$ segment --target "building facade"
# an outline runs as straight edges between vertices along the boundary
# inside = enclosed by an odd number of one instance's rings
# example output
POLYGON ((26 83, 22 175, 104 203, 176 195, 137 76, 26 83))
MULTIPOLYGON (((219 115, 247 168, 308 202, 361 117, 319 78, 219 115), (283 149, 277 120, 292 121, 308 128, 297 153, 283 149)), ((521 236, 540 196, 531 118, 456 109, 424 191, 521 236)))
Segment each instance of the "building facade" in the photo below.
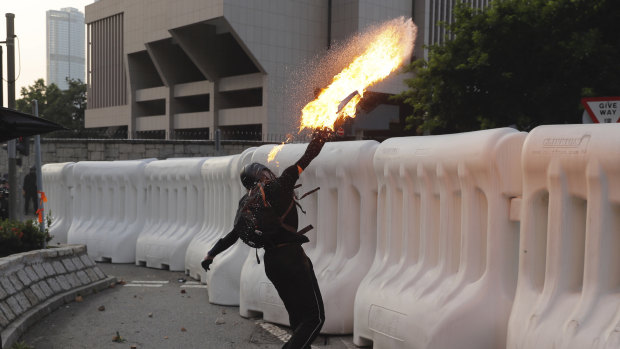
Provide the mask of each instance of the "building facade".
POLYGON ((47 84, 53 83, 57 85, 62 89, 67 89, 68 85, 66 81, 67 78, 78 80, 85 81, 85 33, 84 14, 75 8, 63 8, 59 11, 55 10, 48 10, 46 13, 46 34, 47 84))
MULTIPOLYGON (((418 37, 415 56, 419 57, 423 45, 436 42, 441 34, 431 27, 448 16, 455 0, 266 0, 256 1, 234 0, 100 0, 86 7, 88 107, 86 111, 86 128, 125 128, 129 138, 190 139, 250 139, 267 141, 296 131, 301 106, 312 99, 317 88, 325 87, 304 75, 305 67, 320 71, 316 66, 317 57, 324 56, 332 45, 344 41, 368 27, 400 16, 411 17, 418 26, 418 37)), ((399 109, 388 105, 375 110, 374 122, 359 122, 370 127, 383 127, 399 118, 399 109)), ((403 75, 396 75, 368 89, 373 93, 389 95, 402 91, 405 87, 403 75)))

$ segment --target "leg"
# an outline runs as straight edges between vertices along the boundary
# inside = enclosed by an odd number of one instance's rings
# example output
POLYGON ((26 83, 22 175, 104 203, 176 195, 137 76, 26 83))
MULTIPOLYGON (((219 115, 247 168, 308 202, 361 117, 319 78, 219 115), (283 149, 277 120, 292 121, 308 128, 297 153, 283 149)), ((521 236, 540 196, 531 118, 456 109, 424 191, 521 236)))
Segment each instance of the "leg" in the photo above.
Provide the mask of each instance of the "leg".
POLYGON ((280 248, 274 253, 265 254, 265 266, 267 275, 274 284, 289 313, 293 335, 283 348, 292 349, 309 348, 311 343, 318 335, 325 319, 325 315, 322 298, 311 262, 299 244, 280 248))

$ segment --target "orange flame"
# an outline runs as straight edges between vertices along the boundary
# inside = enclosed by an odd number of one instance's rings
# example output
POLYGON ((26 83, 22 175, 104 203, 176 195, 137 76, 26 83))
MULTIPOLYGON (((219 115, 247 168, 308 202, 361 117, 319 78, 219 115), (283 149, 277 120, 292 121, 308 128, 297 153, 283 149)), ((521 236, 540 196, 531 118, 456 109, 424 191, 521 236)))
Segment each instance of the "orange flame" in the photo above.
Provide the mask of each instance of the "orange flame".
POLYGON ((329 86, 322 90, 316 99, 310 102, 303 108, 300 127, 300 131, 306 128, 314 129, 321 128, 328 128, 332 130, 336 121, 340 117, 355 117, 357 104, 368 87, 384 79, 408 60, 413 50, 417 29, 412 20, 401 17, 385 23, 376 29, 367 34, 371 37, 365 42, 370 42, 364 52, 353 60, 350 64, 334 77, 332 82, 329 86), (359 93, 345 105, 342 111, 338 112, 338 105, 355 90, 359 93))
POLYGON ((277 145, 272 149, 268 155, 267 161, 270 162, 274 160, 277 153, 281 150, 285 143, 281 143, 283 144, 277 145))

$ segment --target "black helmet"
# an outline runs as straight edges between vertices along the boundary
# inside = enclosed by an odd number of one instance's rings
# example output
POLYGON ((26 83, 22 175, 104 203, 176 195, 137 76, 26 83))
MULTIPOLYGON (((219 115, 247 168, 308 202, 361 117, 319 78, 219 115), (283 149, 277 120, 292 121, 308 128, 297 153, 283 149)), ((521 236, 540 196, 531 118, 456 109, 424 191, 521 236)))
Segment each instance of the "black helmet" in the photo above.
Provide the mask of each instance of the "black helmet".
POLYGON ((265 166, 259 163, 251 163, 243 167, 240 175, 240 179, 244 187, 248 190, 255 186, 260 179, 266 175, 271 179, 275 179, 275 176, 271 170, 265 166), (263 172, 267 170, 267 173, 263 172))

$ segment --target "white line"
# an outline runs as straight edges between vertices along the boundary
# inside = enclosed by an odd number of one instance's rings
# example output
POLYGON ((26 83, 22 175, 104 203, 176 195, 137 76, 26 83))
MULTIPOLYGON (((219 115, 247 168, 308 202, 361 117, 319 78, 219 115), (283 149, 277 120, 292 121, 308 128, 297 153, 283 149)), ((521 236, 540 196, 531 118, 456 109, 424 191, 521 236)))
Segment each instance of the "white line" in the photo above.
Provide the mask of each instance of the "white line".
POLYGON ((201 285, 201 283, 199 282, 193 281, 189 281, 184 284, 191 285, 201 285))
POLYGON ((207 285, 182 285, 181 288, 202 288, 206 289, 207 287, 207 285))
POLYGON ((164 285, 162 284, 142 284, 132 283, 129 283, 124 285, 124 286, 135 287, 161 287, 164 285))
MULTIPOLYGON (((278 326, 274 324, 263 322, 257 322, 258 325, 271 334, 283 342, 287 342, 291 337, 291 334, 290 334, 285 330, 278 326)), ((311 344, 311 348, 316 349, 317 349, 317 347, 311 344)))
POLYGON ((132 283, 149 284, 167 284, 170 282, 168 281, 147 281, 137 280, 133 280, 129 282, 132 283))

